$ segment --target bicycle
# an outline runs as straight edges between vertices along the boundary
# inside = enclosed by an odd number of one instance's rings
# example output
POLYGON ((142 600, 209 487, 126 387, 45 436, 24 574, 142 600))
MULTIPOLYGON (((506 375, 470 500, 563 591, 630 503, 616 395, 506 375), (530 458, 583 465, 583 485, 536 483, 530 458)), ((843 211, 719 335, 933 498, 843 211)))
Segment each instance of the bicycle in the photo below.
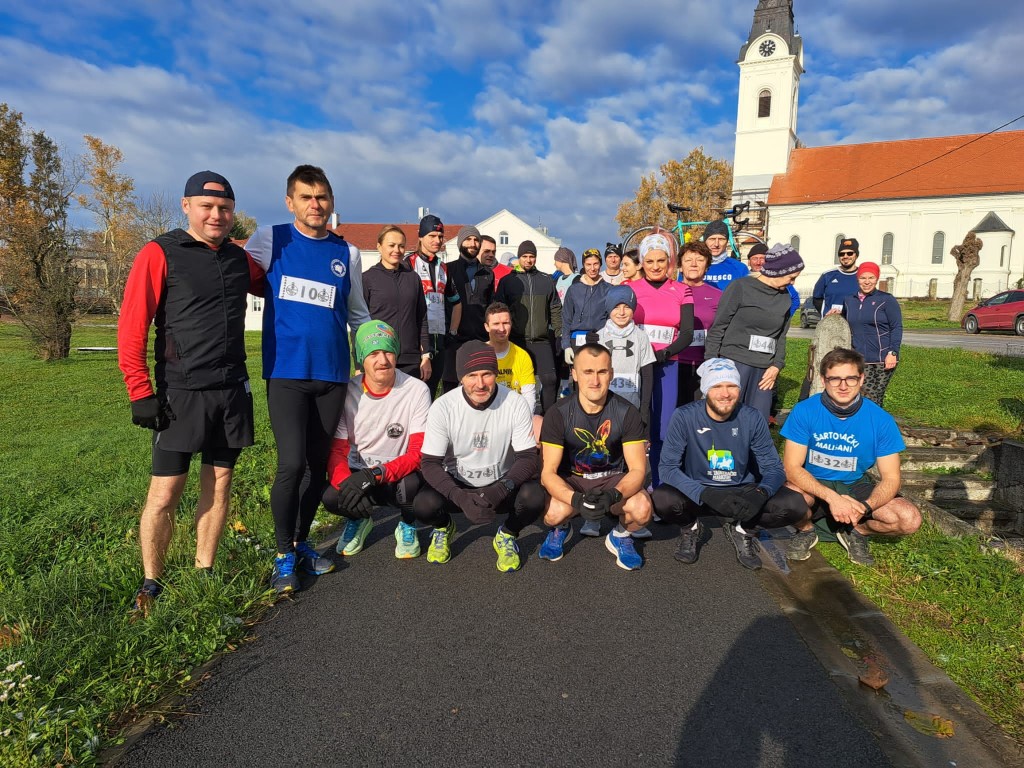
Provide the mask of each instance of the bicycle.
MULTIPOLYGON (((736 258, 740 258, 740 248, 738 242, 739 238, 747 238, 766 245, 765 240, 757 234, 742 229, 749 223, 749 218, 737 218, 749 209, 751 203, 748 201, 728 209, 722 209, 722 216, 727 229, 730 251, 736 258)), ((676 235, 677 240, 680 246, 687 242, 688 228, 698 226, 706 226, 711 221, 684 221, 679 216, 693 209, 672 203, 667 203, 668 210, 678 216, 675 226, 669 231, 676 235)), ((631 231, 622 242, 622 249, 624 254, 631 246, 638 245, 640 240, 656 228, 652 225, 647 225, 631 231)))

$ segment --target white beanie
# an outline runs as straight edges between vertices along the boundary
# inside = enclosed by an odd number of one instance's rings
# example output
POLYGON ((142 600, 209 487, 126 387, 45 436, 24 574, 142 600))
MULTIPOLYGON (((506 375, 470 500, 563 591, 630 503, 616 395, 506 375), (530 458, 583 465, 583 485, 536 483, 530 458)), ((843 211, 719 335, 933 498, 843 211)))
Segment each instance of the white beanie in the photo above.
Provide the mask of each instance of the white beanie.
POLYGON ((724 358, 713 358, 705 361, 698 369, 697 373, 701 377, 700 386, 701 392, 705 396, 712 387, 722 383, 730 383, 741 386, 741 378, 734 362, 724 358))

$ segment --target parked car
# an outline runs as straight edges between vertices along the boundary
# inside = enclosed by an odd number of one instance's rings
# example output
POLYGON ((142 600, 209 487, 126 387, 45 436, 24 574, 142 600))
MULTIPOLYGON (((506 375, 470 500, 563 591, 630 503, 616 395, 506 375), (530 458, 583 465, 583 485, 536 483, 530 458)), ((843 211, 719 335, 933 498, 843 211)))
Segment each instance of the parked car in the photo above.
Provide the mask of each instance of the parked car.
POLYGON ((813 297, 808 297, 801 306, 799 323, 802 328, 814 328, 821 321, 821 315, 817 308, 815 307, 813 297))
POLYGON ((1017 335, 1024 336, 1024 289, 1013 289, 996 294, 980 302, 978 306, 968 311, 962 321, 962 326, 967 333, 975 334, 982 330, 1013 330, 1017 335))

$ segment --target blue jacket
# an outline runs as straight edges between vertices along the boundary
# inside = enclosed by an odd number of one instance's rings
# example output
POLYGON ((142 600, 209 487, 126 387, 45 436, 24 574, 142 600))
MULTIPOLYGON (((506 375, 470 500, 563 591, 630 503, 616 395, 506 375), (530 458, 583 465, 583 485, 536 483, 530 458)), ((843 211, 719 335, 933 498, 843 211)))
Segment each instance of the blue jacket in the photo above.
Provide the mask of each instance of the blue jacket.
POLYGON ((902 339, 903 328, 901 311, 897 300, 891 294, 876 290, 861 299, 859 293, 846 297, 843 313, 851 328, 853 347, 864 356, 866 364, 875 364, 883 362, 888 352, 893 352, 898 358, 902 339))

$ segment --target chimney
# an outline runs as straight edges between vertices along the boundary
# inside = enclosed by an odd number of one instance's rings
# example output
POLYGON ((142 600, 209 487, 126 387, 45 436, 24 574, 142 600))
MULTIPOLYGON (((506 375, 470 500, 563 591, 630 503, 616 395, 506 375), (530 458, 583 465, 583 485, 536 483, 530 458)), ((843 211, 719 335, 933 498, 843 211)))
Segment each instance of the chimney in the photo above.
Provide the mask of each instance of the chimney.
POLYGON ((332 212, 329 221, 329 228, 333 230, 339 226, 339 217, 337 212, 332 212))
POLYGON ((430 213, 430 209, 426 207, 419 207, 418 212, 417 221, 421 220, 430 213))

